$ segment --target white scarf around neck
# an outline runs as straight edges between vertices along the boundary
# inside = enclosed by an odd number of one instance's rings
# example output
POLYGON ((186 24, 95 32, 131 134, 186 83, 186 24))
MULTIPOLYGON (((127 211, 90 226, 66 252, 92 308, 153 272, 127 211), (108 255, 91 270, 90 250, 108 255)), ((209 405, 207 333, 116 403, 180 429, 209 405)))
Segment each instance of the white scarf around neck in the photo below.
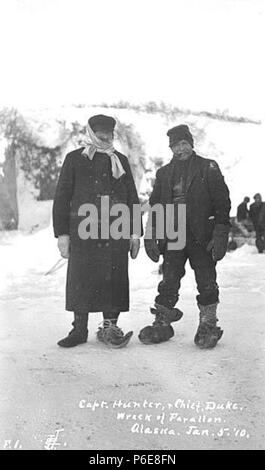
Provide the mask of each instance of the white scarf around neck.
POLYGON ((104 142, 97 137, 93 131, 89 124, 87 124, 87 129, 86 136, 84 142, 85 148, 81 153, 86 156, 91 160, 92 160, 96 152, 106 153, 110 157, 111 163, 112 174, 115 179, 119 178, 126 173, 120 161, 118 156, 115 154, 115 150, 113 144, 109 144, 104 142))

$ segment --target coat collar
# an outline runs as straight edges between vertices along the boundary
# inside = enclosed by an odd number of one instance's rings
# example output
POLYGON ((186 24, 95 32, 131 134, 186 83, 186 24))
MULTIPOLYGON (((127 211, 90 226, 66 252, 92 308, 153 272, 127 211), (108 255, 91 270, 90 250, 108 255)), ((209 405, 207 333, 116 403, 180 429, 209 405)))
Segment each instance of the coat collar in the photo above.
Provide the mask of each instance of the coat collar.
POLYGON ((199 159, 195 152, 193 152, 190 162, 188 172, 186 187, 186 190, 187 192, 194 178, 199 172, 200 169, 199 164, 199 159))
MULTIPOLYGON (((190 161, 188 171, 186 186, 186 190, 187 192, 195 176, 199 171, 199 159, 194 150, 193 152, 190 161)), ((172 179, 174 172, 174 165, 175 161, 173 157, 167 166, 167 173, 168 187, 171 188, 172 184, 171 186, 172 179)))

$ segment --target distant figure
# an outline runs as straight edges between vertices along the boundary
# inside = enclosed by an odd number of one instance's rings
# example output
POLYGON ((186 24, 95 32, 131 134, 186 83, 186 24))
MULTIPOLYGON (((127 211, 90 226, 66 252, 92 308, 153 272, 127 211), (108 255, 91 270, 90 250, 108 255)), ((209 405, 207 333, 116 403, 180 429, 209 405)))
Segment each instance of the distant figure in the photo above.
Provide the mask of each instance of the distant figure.
POLYGON ((237 213, 235 221, 235 224, 240 231, 243 236, 245 237, 249 237, 249 234, 252 230, 252 223, 249 217, 249 210, 247 206, 250 201, 250 197, 245 197, 243 201, 244 202, 241 202, 237 208, 237 213))
POLYGON ((252 221, 256 235, 256 246, 259 253, 263 253, 265 246, 265 204, 262 200, 261 194, 258 193, 254 195, 254 200, 255 202, 251 204, 250 208, 249 215, 252 221))
POLYGON ((265 250, 265 242, 264 244, 265 236, 265 203, 262 203, 261 209, 260 211, 258 225, 259 225, 259 229, 261 236, 263 239, 263 250, 265 250))
POLYGON ((237 221, 240 222, 244 222, 247 218, 248 220, 249 212, 248 208, 247 206, 250 201, 250 199, 249 197, 245 197, 243 201, 237 208, 237 221))

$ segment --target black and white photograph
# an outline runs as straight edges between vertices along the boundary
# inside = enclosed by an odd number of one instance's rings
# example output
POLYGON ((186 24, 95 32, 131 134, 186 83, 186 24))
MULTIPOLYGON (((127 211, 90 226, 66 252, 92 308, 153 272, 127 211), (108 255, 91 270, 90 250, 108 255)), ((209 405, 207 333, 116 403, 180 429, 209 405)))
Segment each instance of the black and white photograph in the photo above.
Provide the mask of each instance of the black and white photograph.
POLYGON ((265 93, 264 88, 265 0, 0 0, 1 79, 0 83, 0 450, 87 450, 87 464, 110 464, 116 468, 130 462, 118 452, 132 451, 131 464, 176 464, 178 450, 265 450, 265 93))

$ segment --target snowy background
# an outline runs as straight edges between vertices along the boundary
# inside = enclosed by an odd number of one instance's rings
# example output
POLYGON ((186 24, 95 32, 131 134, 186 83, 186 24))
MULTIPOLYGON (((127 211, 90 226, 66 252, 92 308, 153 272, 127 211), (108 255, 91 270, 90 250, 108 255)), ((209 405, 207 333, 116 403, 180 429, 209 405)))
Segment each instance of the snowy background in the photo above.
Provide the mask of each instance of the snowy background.
POLYGON ((140 329, 153 320, 149 313, 159 280, 158 267, 147 258, 142 247, 138 259, 130 262, 131 310, 121 316, 120 325, 125 331, 133 329, 134 335, 127 349, 117 351, 105 349, 96 342, 95 333, 102 318, 98 313, 90 317, 88 343, 72 350, 61 350, 55 343, 69 331, 72 315, 64 310, 64 299, 66 264, 51 274, 46 273, 60 259, 51 226, 52 197, 59 169, 67 152, 77 147, 82 129, 90 115, 102 112, 116 117, 118 121, 116 144, 129 158, 141 199, 146 200, 151 188, 156 169, 171 158, 166 131, 175 124, 186 123, 192 128, 197 153, 218 161, 231 192, 232 216, 245 195, 251 198, 258 191, 264 196, 264 70, 261 62, 264 39, 264 2, 259 0, 183 1, 72 1, 13 0, 0 3, 0 27, 1 59, 4 72, 0 78, 0 278, 1 343, 0 448, 17 445, 27 449, 44 449, 48 437, 61 429, 60 440, 64 449, 264 449, 265 255, 258 255, 252 239, 218 264, 221 299, 218 316, 224 332, 222 340, 214 351, 202 351, 195 348, 193 341, 198 322, 194 275, 189 267, 182 283, 180 305, 185 317, 175 326, 175 337, 162 345, 144 346, 136 338, 140 329), (160 402, 166 413, 164 425, 157 419, 158 413, 151 408, 151 423, 130 417, 125 420, 117 419, 117 409, 112 405, 119 399, 125 402, 160 402), (201 402, 200 413, 188 408, 179 409, 179 420, 169 422, 169 405, 180 398, 186 405, 201 402), (176 435, 131 432, 135 422, 146 426, 173 429, 176 435), (105 402, 108 408, 94 410, 79 408, 79 400, 105 402), (207 411, 206 401, 219 405, 219 410, 207 411), (189 425, 195 422, 198 430, 189 434, 189 425))

